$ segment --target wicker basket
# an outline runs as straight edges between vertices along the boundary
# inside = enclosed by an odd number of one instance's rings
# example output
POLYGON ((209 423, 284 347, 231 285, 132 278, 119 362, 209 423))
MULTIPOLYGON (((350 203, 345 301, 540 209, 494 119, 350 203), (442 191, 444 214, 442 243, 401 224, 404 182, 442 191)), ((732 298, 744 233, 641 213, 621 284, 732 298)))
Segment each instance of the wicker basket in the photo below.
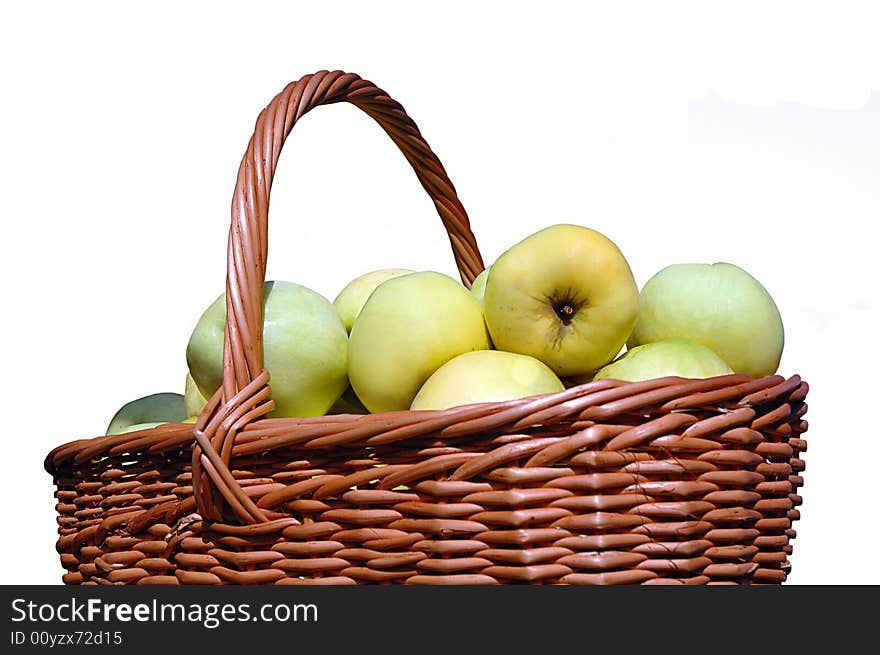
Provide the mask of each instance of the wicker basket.
POLYGON ((780 583, 786 579, 802 478, 807 384, 799 378, 727 376, 696 380, 665 378, 635 383, 602 380, 539 397, 435 411, 274 419, 265 417, 272 408, 268 373, 262 368, 261 293, 266 270, 268 196, 281 147, 295 122, 315 106, 349 101, 377 121, 405 155, 443 220, 463 282, 469 285, 484 266, 466 214, 442 166, 401 106, 375 85, 352 74, 322 71, 287 86, 261 113, 238 172, 228 250, 228 314, 223 383, 195 424, 170 424, 139 432, 74 441, 52 450, 44 464, 57 483, 59 550, 67 584, 495 584, 499 583, 628 584, 780 583))

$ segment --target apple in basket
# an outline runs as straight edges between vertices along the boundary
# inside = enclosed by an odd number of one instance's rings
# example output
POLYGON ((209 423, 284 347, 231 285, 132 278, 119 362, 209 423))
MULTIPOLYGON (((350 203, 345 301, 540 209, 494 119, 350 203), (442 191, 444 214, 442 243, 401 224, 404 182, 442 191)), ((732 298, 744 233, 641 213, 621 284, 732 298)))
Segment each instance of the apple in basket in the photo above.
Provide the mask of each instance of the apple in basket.
POLYGON ((360 312, 370 295, 378 285, 386 280, 415 272, 409 269, 389 268, 369 272, 356 278, 343 288, 333 302, 349 334, 355 319, 360 312))
POLYGON ((704 378, 730 374, 734 372, 712 349, 687 339, 675 338, 654 342, 629 349, 619 358, 599 370, 594 379, 614 379, 634 382, 642 380, 671 376, 686 378, 704 378))
POLYGON ((484 313, 493 344, 497 349, 532 356, 547 364, 558 376, 567 377, 591 373, 611 361, 624 345, 638 317, 639 292, 629 265, 617 246, 600 232, 581 226, 562 224, 546 228, 524 239, 502 254, 492 266, 487 276, 484 300, 484 313))
POLYGON ((741 268, 729 263, 702 264, 688 263, 668 266, 649 279, 642 289, 640 315, 628 343, 632 347, 674 337, 690 339, 711 349, 737 373, 758 377, 774 374, 779 364, 784 343, 784 332, 780 313, 774 301, 762 284, 741 268))
POLYGON ((192 417, 200 415, 208 401, 201 392, 194 380, 191 373, 187 372, 185 383, 184 404, 187 417, 192 417))
MULTIPOLYGON (((484 306, 485 285, 491 266, 486 268, 476 276, 472 284, 470 290, 471 294, 477 299, 482 310, 484 306)), ((490 347, 495 348, 490 336, 489 341, 490 347)), ((488 333, 488 325, 487 327, 487 335, 488 333)))
POLYGON ((142 397, 124 404, 113 416, 106 430, 106 435, 119 434, 152 427, 158 424, 170 422, 180 422, 187 418, 184 401, 184 396, 178 393, 162 392, 142 397))
POLYGON ((550 368, 540 361, 528 356, 496 350, 482 350, 461 354, 439 367, 422 386, 411 405, 412 410, 444 409, 462 405, 487 402, 498 402, 535 395, 564 391, 563 384, 550 368))
POLYGON ((486 282, 491 267, 487 267, 480 273, 476 277, 473 282, 470 290, 472 295, 477 299, 482 308, 484 305, 484 301, 486 282))
POLYGON ((443 364, 461 353, 489 348, 488 336, 479 303, 461 283, 441 273, 425 271, 392 278, 383 282, 372 292, 355 320, 350 334, 348 356, 348 374, 351 386, 362 403, 372 413, 408 409, 422 385, 443 364))
MULTIPOLYGON (((301 285, 289 282, 271 281, 265 283, 263 294, 263 346, 264 364, 269 373, 275 409, 271 417, 304 417, 324 415, 346 390, 347 333, 344 325, 332 303, 321 295, 301 285)), ((204 311, 192 333, 186 351, 186 358, 190 373, 204 398, 210 398, 222 382, 224 332, 226 317, 226 302, 224 293, 204 311)))

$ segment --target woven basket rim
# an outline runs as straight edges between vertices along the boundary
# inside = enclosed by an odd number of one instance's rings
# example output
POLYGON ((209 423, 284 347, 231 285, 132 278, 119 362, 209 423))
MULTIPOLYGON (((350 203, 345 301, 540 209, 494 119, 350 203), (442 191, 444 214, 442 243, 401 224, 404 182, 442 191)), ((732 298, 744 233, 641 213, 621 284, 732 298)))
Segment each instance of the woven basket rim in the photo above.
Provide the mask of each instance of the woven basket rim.
MULTIPOLYGON (((673 392, 678 398, 725 387, 733 393, 745 394, 738 406, 768 402, 806 384, 798 374, 786 378, 779 374, 756 378, 736 373, 700 379, 670 376, 637 382, 608 379, 594 381, 571 387, 563 391, 537 395, 506 401, 465 405, 443 410, 410 410, 369 414, 344 414, 299 418, 262 418, 249 424, 236 437, 236 447, 260 442, 249 438, 254 431, 268 429, 287 433, 319 427, 327 428, 331 434, 355 427, 364 427, 364 439, 399 428, 421 424, 451 426, 464 421, 492 417, 503 411, 514 418, 505 420, 504 424, 509 424, 543 408, 556 407, 569 401, 601 392, 627 390, 624 398, 653 391, 673 392)), ((195 425, 186 423, 168 423, 143 430, 115 435, 102 435, 69 441, 55 447, 45 456, 44 467, 49 474, 57 475, 66 466, 105 456, 148 451, 154 453, 178 449, 192 442, 195 425)), ((263 444, 261 452, 287 446, 284 441, 263 444)), ((477 422, 467 433, 474 433, 486 429, 477 422)), ((305 442, 303 449, 316 450, 305 442)), ((593 407, 603 408, 601 403, 593 407)))

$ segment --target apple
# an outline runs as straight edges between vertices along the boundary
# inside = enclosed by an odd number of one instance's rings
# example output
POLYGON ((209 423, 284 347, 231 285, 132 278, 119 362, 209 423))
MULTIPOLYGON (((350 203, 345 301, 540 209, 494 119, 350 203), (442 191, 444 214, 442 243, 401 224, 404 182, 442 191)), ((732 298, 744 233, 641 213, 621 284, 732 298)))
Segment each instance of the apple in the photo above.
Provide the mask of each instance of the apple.
POLYGON ((113 416, 106 430, 106 434, 117 434, 125 431, 132 426, 145 423, 164 422, 179 422, 187 417, 184 402, 184 396, 178 393, 162 392, 142 397, 124 404, 113 416))
POLYGON ((564 390, 563 384, 552 370, 542 362, 529 356, 495 350, 480 350, 458 355, 438 368, 422 386, 411 405, 411 410, 445 409, 456 406, 486 402, 498 402, 542 394, 558 392, 564 390))
POLYGON ((783 323, 777 306, 761 283, 740 267, 725 262, 710 264, 690 263, 669 265, 650 278, 641 291, 641 307, 639 319, 629 340, 631 347, 674 337, 686 338, 712 349, 737 373, 758 377, 774 374, 779 364, 784 343, 783 323))
POLYGON ((457 355, 474 350, 487 350, 489 345, 482 313, 478 302, 463 285, 444 274, 428 271, 414 273, 386 280, 373 291, 354 323, 349 340, 348 374, 351 385, 363 405, 372 413, 407 410, 424 382, 442 365, 457 355))
POLYGON ((193 378, 191 373, 187 372, 185 384, 184 402, 186 414, 189 417, 200 415, 205 406, 207 405, 208 399, 203 396, 193 378))
MULTIPOLYGON (((277 281, 265 283, 263 295, 263 363, 269 373, 275 409, 270 417, 306 417, 323 415, 343 393, 347 386, 346 371, 347 335, 345 327, 334 306, 323 296, 299 284, 277 281)), ((189 370, 203 397, 209 399, 221 385, 226 307, 224 293, 203 313, 191 335, 186 352, 189 370)))
POLYGON ((650 343, 629 349, 620 357, 597 372, 594 379, 614 379, 628 381, 637 381, 670 376, 686 378, 706 378, 734 373, 732 369, 710 348, 687 339, 673 338, 650 343))
POLYGON ((482 309, 484 303, 484 299, 486 283, 491 266, 490 266, 477 275, 470 289, 471 294, 477 299, 482 309))
POLYGON ((378 285, 386 280, 415 272, 409 269, 395 268, 390 268, 369 272, 354 279, 340 291, 333 303, 349 334, 357 316, 370 295, 378 285))
POLYGON ((169 422, 143 422, 145 423, 134 424, 121 429, 115 432, 111 434, 123 434, 143 430, 150 429, 169 422))
POLYGON ((496 260, 486 281, 484 312, 491 337, 496 349, 532 356, 542 361, 561 377, 571 377, 593 372, 612 360, 626 341, 637 319, 639 294, 631 269, 618 247, 601 233, 583 226, 560 224, 543 229, 514 245, 496 260))
MULTIPOLYGON (((483 310, 485 289, 486 283, 491 267, 491 265, 482 271, 475 279, 470 289, 471 294, 476 298, 479 303, 481 310, 483 310)), ((490 348, 494 348, 494 345, 490 337, 489 340, 490 348)), ((487 335, 488 333, 488 324, 487 326, 487 335)))

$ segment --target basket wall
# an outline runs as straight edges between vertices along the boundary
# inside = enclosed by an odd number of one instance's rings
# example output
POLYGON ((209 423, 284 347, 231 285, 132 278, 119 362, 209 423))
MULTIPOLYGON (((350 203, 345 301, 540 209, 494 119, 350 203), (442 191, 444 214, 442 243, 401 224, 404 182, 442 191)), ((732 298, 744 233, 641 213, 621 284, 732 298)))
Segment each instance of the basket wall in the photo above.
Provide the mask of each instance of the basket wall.
POLYGON ((255 421, 236 437, 230 468, 242 488, 268 515, 270 523, 242 526, 208 522, 196 514, 190 469, 192 425, 169 425, 137 433, 74 442, 53 451, 46 463, 57 484, 59 539, 57 545, 67 584, 493 584, 497 583, 650 584, 780 583, 786 579, 802 478, 807 385, 798 378, 729 376, 698 381, 668 379, 646 383, 596 382, 550 396, 447 411, 255 421))

